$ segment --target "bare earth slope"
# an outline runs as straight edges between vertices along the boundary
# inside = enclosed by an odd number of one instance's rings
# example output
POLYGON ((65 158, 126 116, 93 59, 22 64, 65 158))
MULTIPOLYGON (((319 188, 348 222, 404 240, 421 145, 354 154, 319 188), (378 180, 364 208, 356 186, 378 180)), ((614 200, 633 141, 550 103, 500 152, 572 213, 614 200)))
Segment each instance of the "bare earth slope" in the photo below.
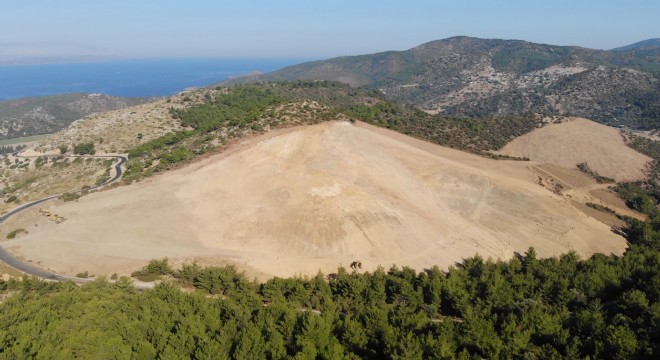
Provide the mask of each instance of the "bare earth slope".
POLYGON ((543 127, 519 137, 507 144, 500 152, 506 155, 521 157, 527 157, 534 161, 559 165, 569 169, 574 168, 580 163, 587 163, 590 168, 599 174, 620 181, 630 181, 645 178, 644 169, 652 159, 626 146, 619 130, 580 118, 575 118, 569 121, 543 127))
POLYGON ((596 252, 620 254, 625 250, 626 240, 611 232, 607 226, 581 213, 561 198, 535 183, 535 177, 524 162, 494 161, 416 140, 391 131, 362 124, 334 122, 293 129, 255 139, 231 153, 214 156, 196 164, 138 184, 89 195, 74 203, 51 203, 49 211, 68 219, 59 225, 40 218, 36 209, 2 225, 0 231, 6 232, 18 226, 30 229, 29 235, 2 244, 11 250, 46 267, 66 273, 88 270, 93 273, 127 273, 151 259, 160 257, 225 259, 234 262, 256 274, 284 276, 298 274, 313 275, 320 269, 326 273, 359 258, 366 269, 394 264, 423 269, 437 264, 446 267, 477 253, 485 257, 508 258, 533 246, 542 257, 574 250, 586 257, 596 252))

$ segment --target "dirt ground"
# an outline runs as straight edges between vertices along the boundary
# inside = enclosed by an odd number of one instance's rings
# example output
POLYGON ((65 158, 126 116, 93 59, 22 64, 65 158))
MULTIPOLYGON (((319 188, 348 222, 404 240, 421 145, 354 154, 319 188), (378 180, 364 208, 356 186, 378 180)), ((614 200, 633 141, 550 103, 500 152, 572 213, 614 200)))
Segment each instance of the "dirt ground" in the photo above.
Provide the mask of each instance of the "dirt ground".
POLYGON ((406 265, 420 270, 437 264, 445 268, 476 254, 489 258, 505 259, 534 246, 540 256, 558 255, 573 250, 585 257, 597 252, 623 254, 627 241, 610 231, 609 227, 578 210, 565 198, 539 186, 537 176, 527 162, 491 160, 414 139, 392 131, 359 123, 331 122, 272 133, 236 144, 233 151, 208 158, 187 167, 131 185, 88 195, 73 203, 51 202, 41 207, 67 220, 58 224, 43 216, 38 209, 32 209, 1 225, 0 234, 19 228, 27 229, 28 233, 14 240, 4 240, 2 245, 19 255, 49 269, 66 274, 88 271, 94 274, 128 274, 154 258, 168 257, 177 262, 199 259, 204 263, 233 263, 260 279, 272 276, 314 275, 320 270, 329 273, 358 259, 362 261, 364 270, 372 270, 379 266, 406 265))
POLYGON ((519 137, 510 142, 498 152, 511 156, 526 157, 540 163, 546 163, 559 165, 565 168, 575 168, 578 163, 587 163, 590 168, 600 175, 612 178, 618 181, 631 181, 641 179, 645 177, 644 171, 647 165, 652 159, 626 146, 619 130, 583 118, 573 118, 572 120, 546 126, 519 137))

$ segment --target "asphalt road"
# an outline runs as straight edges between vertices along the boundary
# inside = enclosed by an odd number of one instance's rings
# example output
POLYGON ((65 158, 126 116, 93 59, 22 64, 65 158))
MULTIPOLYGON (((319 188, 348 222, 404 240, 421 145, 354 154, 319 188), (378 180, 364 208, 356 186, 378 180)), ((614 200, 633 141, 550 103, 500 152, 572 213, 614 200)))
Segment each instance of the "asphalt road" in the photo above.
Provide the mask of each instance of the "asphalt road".
MULTIPOLYGON (((88 278, 81 278, 61 275, 36 267, 31 264, 18 259, 8 252, 0 245, 0 260, 10 266, 26 274, 36 276, 43 279, 59 281, 66 280, 71 280, 77 283, 85 283, 95 280, 88 278)), ((73 156, 71 157, 100 158, 114 158, 119 160, 115 165, 116 175, 111 179, 100 185, 92 187, 91 189, 96 189, 110 184, 120 179, 123 174, 122 166, 128 159, 123 156, 73 156)), ((0 217, 0 223, 4 222, 11 217, 22 211, 61 196, 59 194, 50 196, 21 205, 13 209, 4 215, 0 217)), ((14 156, 28 158, 25 156, 19 156, 15 153, 14 156)), ((136 286, 139 288, 142 286, 136 286)))

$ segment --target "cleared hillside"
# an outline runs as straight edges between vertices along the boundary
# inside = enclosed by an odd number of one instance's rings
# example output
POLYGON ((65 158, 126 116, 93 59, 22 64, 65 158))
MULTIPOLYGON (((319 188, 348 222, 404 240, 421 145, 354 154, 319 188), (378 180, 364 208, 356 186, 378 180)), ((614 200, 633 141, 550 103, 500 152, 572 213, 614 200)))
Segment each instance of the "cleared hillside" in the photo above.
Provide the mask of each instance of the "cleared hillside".
POLYGON ((234 262, 256 274, 269 275, 314 274, 320 269, 328 273, 359 258, 367 270, 395 263, 421 269, 438 264, 444 268, 476 253, 485 257, 508 258, 534 245, 540 256, 556 255, 573 250, 586 257, 596 252, 620 254, 627 248, 625 240, 611 232, 608 227, 585 215, 539 185, 525 163, 494 161, 410 138, 401 134, 363 124, 356 126, 346 122, 330 122, 317 125, 280 130, 241 142, 229 151, 195 164, 131 186, 89 195, 74 202, 47 205, 49 211, 68 219, 62 224, 49 223, 34 209, 1 226, 1 232, 7 232, 18 226, 34 230, 17 240, 4 242, 3 246, 44 267, 65 273, 73 273, 88 270, 93 273, 129 273, 150 259, 159 257, 212 259, 234 262))
POLYGON ((502 148, 499 152, 509 156, 524 157, 537 162, 559 165, 569 169, 575 168, 578 164, 585 163, 598 174, 620 181, 633 181, 645 178, 645 170, 653 159, 636 151, 627 146, 619 130, 596 123, 587 119, 575 118, 561 123, 548 125, 518 137, 502 148))

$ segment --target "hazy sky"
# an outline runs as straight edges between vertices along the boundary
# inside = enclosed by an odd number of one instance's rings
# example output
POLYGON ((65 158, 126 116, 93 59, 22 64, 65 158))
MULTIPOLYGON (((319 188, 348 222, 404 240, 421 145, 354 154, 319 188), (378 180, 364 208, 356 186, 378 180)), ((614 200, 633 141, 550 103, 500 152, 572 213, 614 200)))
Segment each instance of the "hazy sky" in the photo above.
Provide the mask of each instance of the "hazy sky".
POLYGON ((461 35, 489 38, 518 39, 560 45, 576 45, 594 48, 607 49, 654 37, 660 37, 660 0, 455 0, 451 1, 377 0, 237 0, 233 1, 213 0, 0 0, 0 63, 22 58, 59 57, 105 57, 136 58, 155 57, 324 58, 389 50, 403 50, 428 41, 461 35))

